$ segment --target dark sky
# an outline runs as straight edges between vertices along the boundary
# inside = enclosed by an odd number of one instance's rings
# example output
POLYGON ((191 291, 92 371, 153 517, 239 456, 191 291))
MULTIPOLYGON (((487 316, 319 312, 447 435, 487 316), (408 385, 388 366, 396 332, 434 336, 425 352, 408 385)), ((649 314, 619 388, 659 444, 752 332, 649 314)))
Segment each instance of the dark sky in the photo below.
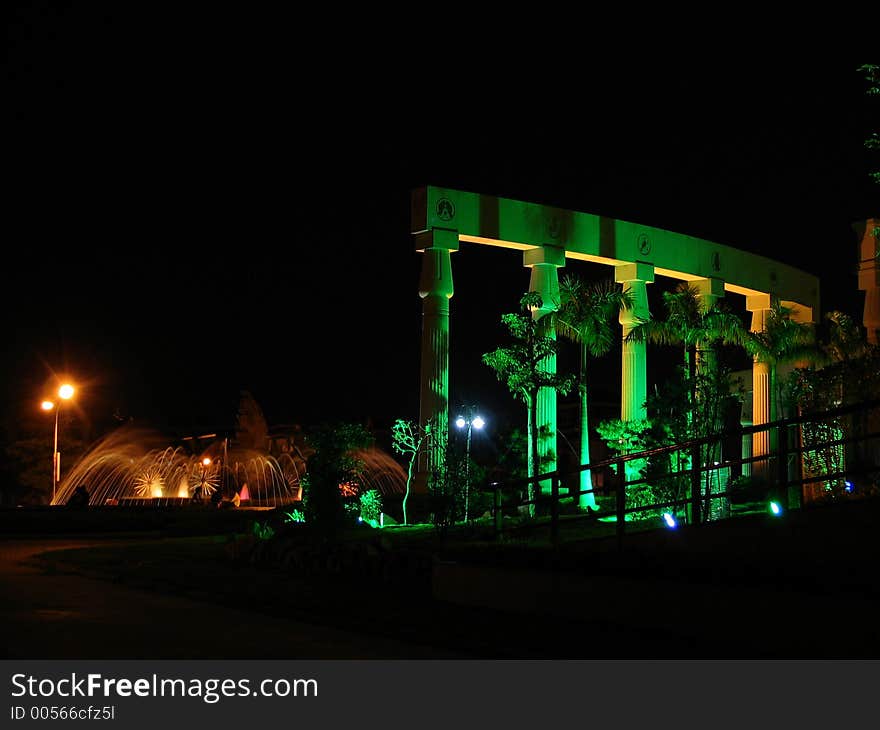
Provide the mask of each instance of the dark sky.
MULTIPOLYGON (((591 60, 574 54, 467 53, 450 47, 444 59, 382 36, 306 46, 308 24, 279 28, 275 18, 148 17, 97 5, 88 10, 34 4, 11 13, 6 74, 9 92, 2 284, 5 331, 3 394, 7 419, 38 402, 50 372, 68 372, 84 385, 81 406, 99 424, 114 411, 141 420, 186 428, 217 419, 242 387, 252 390, 272 423, 371 418, 380 425, 417 414, 419 336, 418 259, 409 236, 409 191, 425 182, 546 203, 663 227, 765 254, 822 276, 823 303, 859 312, 853 222, 877 213, 877 192, 867 178, 872 165, 862 141, 878 124, 857 65, 870 59, 810 58, 758 63, 591 60)), ((518 253, 464 246, 454 257, 452 400, 502 404, 503 393, 478 356, 500 343, 499 314, 513 309, 529 278, 518 253)))

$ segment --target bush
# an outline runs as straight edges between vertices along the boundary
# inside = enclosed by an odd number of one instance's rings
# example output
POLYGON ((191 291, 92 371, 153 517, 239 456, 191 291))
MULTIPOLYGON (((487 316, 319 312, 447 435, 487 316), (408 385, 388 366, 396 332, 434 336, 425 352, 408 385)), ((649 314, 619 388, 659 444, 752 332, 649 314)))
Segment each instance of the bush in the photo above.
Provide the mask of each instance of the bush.
POLYGON ((382 496, 379 491, 375 489, 371 489, 361 494, 359 498, 360 508, 360 518, 365 522, 374 525, 379 523, 382 511, 382 496))

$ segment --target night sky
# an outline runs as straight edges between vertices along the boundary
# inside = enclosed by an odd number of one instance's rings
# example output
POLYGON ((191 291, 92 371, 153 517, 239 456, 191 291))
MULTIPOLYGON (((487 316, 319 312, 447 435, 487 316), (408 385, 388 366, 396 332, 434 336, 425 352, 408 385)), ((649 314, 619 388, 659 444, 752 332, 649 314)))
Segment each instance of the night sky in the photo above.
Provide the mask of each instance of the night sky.
MULTIPOLYGON (((419 260, 409 235, 409 192, 416 186, 434 184, 541 202, 677 230, 769 256, 821 276, 823 306, 860 314, 853 222, 878 213, 878 195, 867 174, 877 166, 862 145, 870 130, 880 127, 857 65, 871 59, 807 58, 781 63, 595 61, 572 54, 451 53, 453 60, 433 63, 400 40, 340 40, 306 52, 307 25, 285 34, 270 16, 222 19, 168 17, 162 22, 113 10, 50 10, 38 4, 13 12, 6 69, 9 93, 2 281, 4 410, 7 421, 35 408, 53 371, 70 373, 83 387, 79 405, 98 433, 118 416, 183 430, 218 422, 244 387, 254 393, 272 424, 368 418, 381 429, 396 417, 417 417, 421 303, 417 291, 419 260)), ((518 252, 465 246, 453 256, 452 401, 485 403, 501 417, 517 410, 478 357, 501 343, 500 313, 513 310, 529 279, 518 252)), ((594 369, 620 367, 612 356, 594 369)), ((593 277, 599 267, 569 268, 593 277)))

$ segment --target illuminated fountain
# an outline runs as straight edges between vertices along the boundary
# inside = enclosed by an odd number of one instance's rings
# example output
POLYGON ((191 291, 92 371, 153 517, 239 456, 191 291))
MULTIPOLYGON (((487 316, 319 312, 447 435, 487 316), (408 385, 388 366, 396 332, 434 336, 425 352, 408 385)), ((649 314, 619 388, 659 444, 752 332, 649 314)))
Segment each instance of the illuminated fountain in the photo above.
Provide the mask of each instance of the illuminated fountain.
POLYGON ((385 496, 405 493, 407 474, 398 462, 388 454, 380 449, 374 447, 354 450, 351 454, 360 462, 357 477, 364 491, 375 489, 385 496))
POLYGON ((65 504, 79 487, 86 487, 91 505, 113 505, 139 503, 170 504, 194 501, 208 501, 219 492, 219 498, 257 506, 279 506, 301 499, 300 479, 304 473, 305 461, 300 454, 284 454, 279 458, 247 449, 225 448, 223 441, 215 443, 199 454, 192 454, 182 447, 169 447, 158 431, 126 425, 98 441, 69 472, 60 486, 54 504, 65 504))
MULTIPOLYGON (((125 425, 98 441, 68 473, 59 487, 54 504, 66 504, 77 489, 83 486, 88 492, 90 505, 150 504, 165 505, 198 502, 210 503, 212 498, 234 502, 243 506, 276 507, 299 501, 302 496, 302 478, 305 474, 306 458, 296 449, 276 457, 255 449, 239 447, 219 440, 196 455, 181 447, 167 447, 167 440, 158 432, 147 428, 125 425)), ((384 496, 402 494, 405 490, 406 472, 391 456, 376 447, 353 452, 361 466, 356 477, 363 490, 376 489, 384 496)))

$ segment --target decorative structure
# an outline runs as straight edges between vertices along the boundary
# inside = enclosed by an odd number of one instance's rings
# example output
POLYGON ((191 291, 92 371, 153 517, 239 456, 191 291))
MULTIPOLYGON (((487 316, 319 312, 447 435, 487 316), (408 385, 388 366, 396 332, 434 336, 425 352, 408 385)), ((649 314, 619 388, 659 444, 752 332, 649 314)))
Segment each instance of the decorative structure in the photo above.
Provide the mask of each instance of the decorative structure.
MULTIPOLYGON (((558 270, 569 258, 613 266, 615 279, 634 293, 635 307, 619 317, 625 334, 640 318, 649 317, 647 288, 657 274, 694 283, 708 303, 728 293, 746 296, 746 308, 752 312, 752 329, 762 329, 772 301, 778 300, 795 310, 800 321, 812 321, 819 308, 819 283, 817 277, 765 257, 687 235, 615 219, 543 205, 430 186, 412 192, 412 231, 417 251, 423 254, 420 289, 423 307, 420 419, 423 424, 433 417, 444 433, 448 430, 448 382, 450 301, 454 293, 451 258, 461 242, 522 250, 524 266, 530 269, 529 289, 540 292, 545 305, 532 313, 536 319, 544 319, 558 301, 558 270)), ((647 368, 645 344, 625 343, 622 349, 622 420, 644 418, 647 368)), ((538 429, 547 428, 539 450, 544 455, 556 453, 556 393, 548 392, 538 400, 538 429)), ((767 423, 769 408, 767 368, 756 362, 753 369, 753 424, 767 423)), ((768 453, 767 434, 755 434, 752 453, 756 456, 768 453)), ((438 464, 443 455, 435 450, 419 468, 423 474, 438 464)), ((880 328, 880 295, 876 296, 877 324, 880 328)), ((551 459, 547 471, 556 468, 551 459)), ((424 477, 416 485, 424 487, 424 477)))
POLYGON ((878 345, 878 331, 880 331, 880 266, 878 266, 879 243, 876 233, 880 223, 880 219, 872 218, 865 221, 860 221, 853 226, 859 241, 858 289, 865 291, 865 297, 863 315, 863 324, 866 330, 867 340, 870 344, 878 345))

